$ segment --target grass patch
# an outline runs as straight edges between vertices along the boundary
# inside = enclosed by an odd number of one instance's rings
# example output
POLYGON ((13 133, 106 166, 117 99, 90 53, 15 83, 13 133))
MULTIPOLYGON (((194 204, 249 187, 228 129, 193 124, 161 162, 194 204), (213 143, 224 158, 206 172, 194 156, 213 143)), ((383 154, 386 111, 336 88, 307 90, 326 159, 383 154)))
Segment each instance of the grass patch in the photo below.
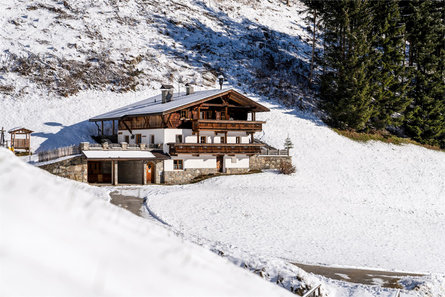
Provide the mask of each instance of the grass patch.
POLYGON ((379 141, 387 143, 396 144, 394 145, 411 144, 421 146, 428 149, 445 152, 445 150, 440 148, 439 146, 434 146, 426 144, 422 144, 411 139, 407 138, 403 138, 395 136, 387 132, 382 131, 378 131, 370 133, 359 132, 348 130, 342 130, 334 128, 332 129, 338 134, 346 137, 355 141, 362 142, 375 141, 379 141))

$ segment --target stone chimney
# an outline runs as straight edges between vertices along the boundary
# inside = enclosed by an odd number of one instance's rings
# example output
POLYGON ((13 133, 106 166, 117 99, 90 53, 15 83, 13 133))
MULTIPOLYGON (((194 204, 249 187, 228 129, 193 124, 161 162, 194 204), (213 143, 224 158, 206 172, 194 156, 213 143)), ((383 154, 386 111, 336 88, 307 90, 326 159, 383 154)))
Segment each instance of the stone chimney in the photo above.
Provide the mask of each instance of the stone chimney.
POLYGON ((174 87, 171 85, 162 85, 161 87, 162 99, 162 103, 164 103, 169 102, 173 100, 174 87))
POLYGON ((186 89, 186 95, 190 95, 194 93, 194 88, 192 84, 188 83, 185 85, 186 89))

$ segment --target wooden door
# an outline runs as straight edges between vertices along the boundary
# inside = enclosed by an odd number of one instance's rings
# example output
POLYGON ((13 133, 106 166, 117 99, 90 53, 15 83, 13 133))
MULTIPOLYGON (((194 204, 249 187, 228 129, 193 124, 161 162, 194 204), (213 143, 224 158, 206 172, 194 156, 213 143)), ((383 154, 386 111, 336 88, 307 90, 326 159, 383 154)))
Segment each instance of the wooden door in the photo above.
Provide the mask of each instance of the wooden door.
POLYGON ((154 167, 153 163, 147 163, 146 168, 146 183, 154 183, 154 167))
POLYGON ((220 155, 216 157, 218 158, 216 160, 217 166, 217 171, 221 173, 223 172, 223 160, 224 156, 220 155))

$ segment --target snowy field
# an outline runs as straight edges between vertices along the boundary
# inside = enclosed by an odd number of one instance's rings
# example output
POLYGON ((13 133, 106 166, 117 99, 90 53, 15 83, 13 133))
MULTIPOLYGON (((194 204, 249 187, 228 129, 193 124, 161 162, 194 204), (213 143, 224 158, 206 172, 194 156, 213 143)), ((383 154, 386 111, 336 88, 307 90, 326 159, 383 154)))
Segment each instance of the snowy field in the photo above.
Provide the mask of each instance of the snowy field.
MULTIPOLYGON (((248 95, 271 108, 271 113, 259 114, 258 118, 267 121, 262 134, 256 136, 280 149, 288 134, 295 146, 291 153, 298 172, 289 177, 270 172, 253 175, 215 178, 197 184, 180 186, 155 186, 142 188, 141 196, 147 196, 150 209, 176 232, 211 249, 219 248, 230 253, 238 249, 244 252, 235 258, 241 259, 247 254, 266 259, 279 259, 304 263, 354 267, 378 268, 388 270, 432 273, 432 290, 444 291, 443 276, 445 269, 444 252, 445 236, 443 232, 445 225, 445 154, 411 145, 398 146, 375 142, 358 143, 338 135, 309 114, 286 110, 252 94, 248 95)), ((96 130, 94 124, 86 122, 89 117, 155 94, 157 90, 122 94, 91 92, 84 92, 68 99, 23 101, 5 99, 3 107, 7 112, 0 115, 1 122, 15 122, 17 112, 29 121, 37 132, 33 140, 33 148, 38 150, 78 143, 83 140, 90 140, 89 135, 96 130), (37 113, 38 109, 47 109, 48 113, 37 113)), ((332 287, 338 292, 335 296, 345 296, 355 289, 341 284, 332 287)), ((370 295, 389 296, 393 293, 374 292, 370 295)), ((357 297, 364 292, 360 289, 357 297)))
POLYGON ((0 149, 0 228, 1 232, 0 249, 0 296, 161 296, 169 295, 186 296, 290 296, 289 292, 261 279, 203 248, 182 240, 169 231, 152 222, 136 216, 107 202, 108 196, 105 190, 58 178, 24 163, 4 149, 0 149))
MULTIPOLYGON (((257 120, 267 120, 263 133, 255 136, 280 149, 288 135, 296 146, 291 152, 297 172, 288 177, 273 172, 244 176, 214 178, 194 185, 174 186, 148 186, 129 193, 147 197, 150 210, 171 226, 167 228, 133 216, 103 201, 106 194, 103 190, 49 176, 21 163, 4 152, 0 152, 0 222, 2 238, 0 242, 0 295, 39 293, 61 295, 141 294, 150 286, 155 294, 224 295, 274 295, 287 294, 281 289, 272 287, 187 241, 194 241, 213 251, 224 251, 229 260, 240 266, 266 267, 275 283, 284 274, 287 289, 297 275, 312 285, 320 281, 330 296, 392 296, 394 291, 347 284, 309 276, 285 263, 293 262, 428 273, 425 284, 418 290, 402 296, 445 296, 445 154, 410 145, 398 146, 375 142, 359 143, 337 135, 312 114, 287 110, 256 94, 246 94, 271 108, 271 113, 257 114, 257 120)), ((209 1, 210 7, 203 1, 153 1, 151 9, 142 9, 136 0, 111 4, 106 1, 71 1, 71 10, 51 0, 29 1, 14 0, 0 3, 0 34, 1 64, 12 55, 25 56, 31 51, 41 56, 80 61, 105 53, 119 65, 141 55, 142 59, 136 68, 145 72, 137 91, 120 94, 110 91, 83 90, 73 97, 61 98, 40 87, 27 78, 11 72, 0 75, 0 85, 15 87, 11 95, 0 94, 0 127, 10 128, 23 125, 34 131, 31 149, 36 152, 86 141, 98 130, 87 118, 157 94, 160 83, 166 77, 195 81, 198 86, 208 86, 214 78, 208 68, 221 69, 232 84, 244 90, 254 90, 262 83, 253 70, 262 67, 262 54, 276 51, 275 62, 282 66, 289 60, 307 61, 304 26, 297 11, 303 7, 299 4, 290 8, 264 0, 248 4, 241 1, 209 1), (52 5, 69 16, 61 17, 51 10, 52 5), (40 3, 49 7, 36 9, 27 7, 40 3), (268 43, 260 44, 267 34, 271 36, 268 43), (194 45, 202 43, 208 46, 197 50, 194 45)), ((269 82, 262 84, 272 91, 269 82)))

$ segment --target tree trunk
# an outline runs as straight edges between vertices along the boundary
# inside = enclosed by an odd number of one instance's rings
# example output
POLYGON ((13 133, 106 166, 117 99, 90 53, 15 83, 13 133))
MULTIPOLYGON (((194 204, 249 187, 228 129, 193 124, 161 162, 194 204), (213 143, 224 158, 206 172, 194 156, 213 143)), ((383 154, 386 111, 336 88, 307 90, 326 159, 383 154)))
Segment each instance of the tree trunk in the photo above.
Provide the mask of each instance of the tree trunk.
POLYGON ((316 42, 316 23, 317 13, 315 9, 313 12, 313 32, 312 45, 312 49, 311 64, 309 78, 309 87, 311 87, 312 83, 313 74, 314 64, 315 48, 316 42))

